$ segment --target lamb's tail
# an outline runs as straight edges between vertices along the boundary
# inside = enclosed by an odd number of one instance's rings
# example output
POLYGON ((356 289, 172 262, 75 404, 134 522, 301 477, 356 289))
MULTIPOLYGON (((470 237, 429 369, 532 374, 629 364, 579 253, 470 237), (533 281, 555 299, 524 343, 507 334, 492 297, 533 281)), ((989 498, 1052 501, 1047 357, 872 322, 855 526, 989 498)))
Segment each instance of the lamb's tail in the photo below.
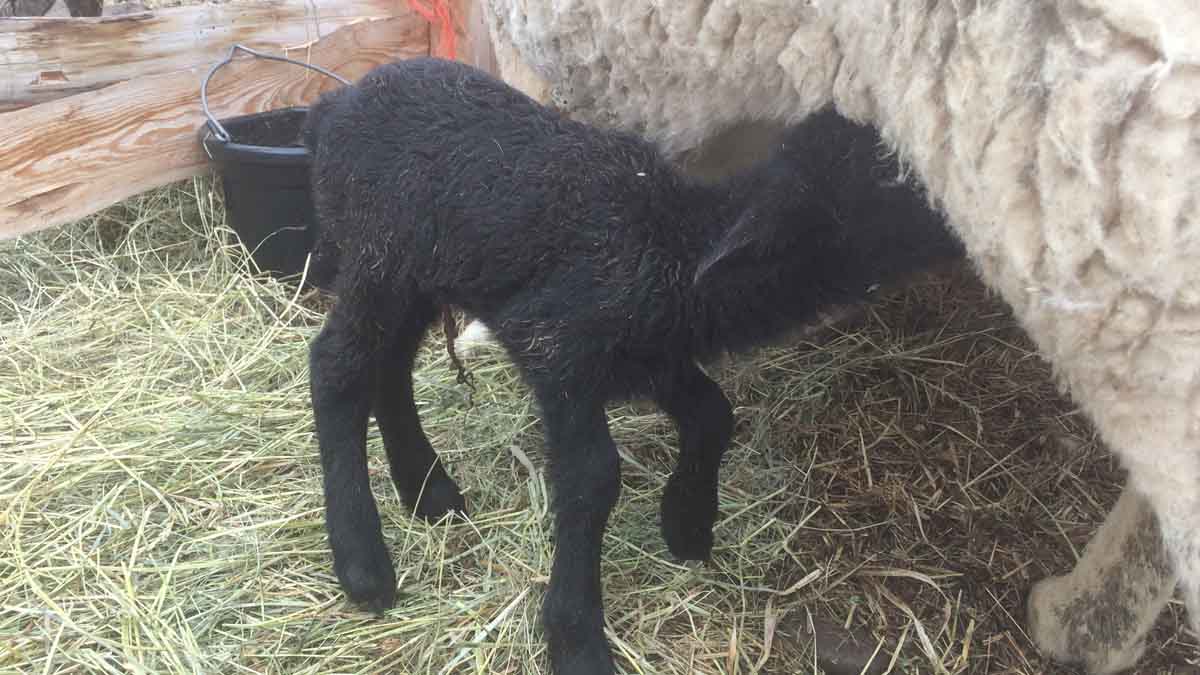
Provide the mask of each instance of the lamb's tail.
MULTIPOLYGON (((311 249, 306 281, 314 287, 330 290, 338 271, 339 250, 336 243, 322 225, 319 213, 310 227, 313 237, 313 244, 311 249)), ((309 108, 300 131, 300 140, 309 153, 310 166, 316 165, 324 115, 335 103, 345 89, 341 89, 325 94, 309 108)))
POLYGON ((313 287, 325 290, 332 290, 338 271, 337 256, 328 252, 330 247, 320 242, 320 226, 314 222, 312 227, 317 230, 316 235, 317 239, 309 253, 310 257, 306 274, 304 279, 305 283, 313 287))

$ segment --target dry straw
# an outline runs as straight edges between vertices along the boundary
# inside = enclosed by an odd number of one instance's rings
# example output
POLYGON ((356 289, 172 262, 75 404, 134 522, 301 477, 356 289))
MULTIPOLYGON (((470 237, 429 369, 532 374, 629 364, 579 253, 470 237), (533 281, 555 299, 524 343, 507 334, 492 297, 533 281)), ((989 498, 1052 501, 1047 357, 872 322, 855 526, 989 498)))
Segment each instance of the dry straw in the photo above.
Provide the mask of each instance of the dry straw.
MULTIPOLYGON (((286 285, 247 275, 244 251, 226 244, 222 206, 205 179, 148 194, 69 227, 0 245, 0 671, 27 673, 538 673, 545 669, 538 613, 551 557, 541 439, 527 392, 501 353, 484 351, 470 358, 476 390, 470 406, 435 333, 424 350, 414 379, 425 426, 465 492, 473 515, 470 523, 427 525, 407 517, 389 480, 377 433, 369 436, 373 482, 402 589, 397 608, 378 619, 346 605, 331 574, 307 386, 306 347, 321 323, 320 303, 286 285)), ((1022 632, 1023 598, 1032 580, 1067 570, 1114 498, 1122 477, 1054 386, 1007 313, 960 270, 921 283, 833 326, 712 368, 737 406, 739 425, 723 474, 714 561, 706 567, 673 562, 657 531, 657 502, 674 456, 675 436, 666 419, 643 405, 616 406, 610 416, 623 460, 623 495, 608 532, 603 566, 609 634, 621 670, 628 673, 808 673, 831 654, 872 653, 895 673, 1055 673, 1022 632), (830 641, 848 633, 861 637, 857 647, 830 641)), ((1173 604, 1155 634, 1144 672, 1163 672, 1194 652, 1173 604)))

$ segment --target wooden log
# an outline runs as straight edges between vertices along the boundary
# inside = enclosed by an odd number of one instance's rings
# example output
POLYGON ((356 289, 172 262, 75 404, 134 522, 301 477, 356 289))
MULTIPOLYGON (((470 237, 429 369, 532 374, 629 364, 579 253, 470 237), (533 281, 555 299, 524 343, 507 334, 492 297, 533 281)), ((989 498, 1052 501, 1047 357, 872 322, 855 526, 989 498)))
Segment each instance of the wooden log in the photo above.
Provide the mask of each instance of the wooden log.
POLYGON ((9 111, 125 81, 213 63, 223 57, 231 44, 240 42, 254 48, 274 52, 316 40, 348 24, 411 13, 400 0, 237 0, 223 4, 204 4, 124 15, 85 19, 41 17, 0 19, 0 112, 9 111))
MULTIPOLYGON (((199 102, 199 86, 206 67, 140 78, 13 112, 0 113, 0 186, 0 238, 6 238, 75 220, 138 193, 208 170, 208 162, 197 136, 204 121, 199 102)), ((327 68, 354 80, 376 65, 396 59, 428 54, 429 45, 428 23, 407 12, 404 16, 349 25, 307 46, 289 51, 289 55, 327 68)), ((337 82, 294 65, 242 57, 217 73, 209 87, 210 105, 218 118, 309 103, 322 91, 338 86, 337 82)))

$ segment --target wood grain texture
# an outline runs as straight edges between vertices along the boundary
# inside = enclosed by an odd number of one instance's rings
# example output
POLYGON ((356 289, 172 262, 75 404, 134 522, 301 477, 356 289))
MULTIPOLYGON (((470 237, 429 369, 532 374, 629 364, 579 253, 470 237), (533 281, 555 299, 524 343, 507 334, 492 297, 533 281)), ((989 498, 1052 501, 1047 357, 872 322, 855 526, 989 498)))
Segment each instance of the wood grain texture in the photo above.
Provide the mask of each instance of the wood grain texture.
POLYGON ((0 112, 9 111, 106 86, 121 81, 172 72, 215 62, 224 56, 233 42, 272 52, 311 42, 352 23, 410 14, 401 0, 237 0, 223 4, 204 4, 124 15, 85 19, 34 17, 0 19, 0 112))
MULTIPOLYGON (((0 216, 0 239, 75 220, 133 195, 208 170, 208 160, 199 143, 199 130, 205 122, 199 104, 199 84, 210 63, 204 67, 145 77, 13 112, 0 113, 0 216)), ((287 55, 325 67, 354 80, 376 65, 395 59, 428 54, 429 24, 396 5, 394 10, 404 16, 349 25, 304 48, 291 50, 287 55)), ((218 118, 309 103, 321 92, 337 86, 336 82, 303 68, 270 61, 241 58, 218 72, 209 88, 210 105, 218 118)))
POLYGON ((487 35, 496 74, 507 83, 543 104, 550 105, 550 84, 533 70, 525 61, 508 36, 502 31, 493 32, 490 27, 496 25, 495 16, 490 14, 492 10, 489 0, 478 0, 476 4, 479 19, 484 25, 484 30, 487 35))
MULTIPOLYGON (((498 76, 500 72, 481 0, 447 0, 456 35, 456 60, 469 64, 491 74, 498 76)), ((431 33, 431 54, 441 54, 441 32, 434 29, 431 33)))

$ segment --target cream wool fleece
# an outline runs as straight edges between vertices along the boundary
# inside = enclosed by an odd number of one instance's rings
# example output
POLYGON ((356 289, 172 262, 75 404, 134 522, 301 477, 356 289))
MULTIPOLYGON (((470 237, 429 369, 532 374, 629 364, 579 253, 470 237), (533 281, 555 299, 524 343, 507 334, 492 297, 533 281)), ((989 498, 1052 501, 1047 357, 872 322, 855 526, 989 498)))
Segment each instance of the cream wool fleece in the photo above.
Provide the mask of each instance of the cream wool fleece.
POLYGON ((874 124, 949 216, 983 279, 1008 302, 1068 390, 1130 472, 1130 485, 1143 493, 1154 510, 1183 585, 1193 627, 1200 626, 1200 7, 1194 0, 994 0, 865 1, 801 0, 490 0, 493 34, 510 41, 525 62, 551 85, 551 99, 573 116, 644 133, 671 154, 685 153, 739 120, 767 120, 791 123, 832 102, 847 116, 874 124))

